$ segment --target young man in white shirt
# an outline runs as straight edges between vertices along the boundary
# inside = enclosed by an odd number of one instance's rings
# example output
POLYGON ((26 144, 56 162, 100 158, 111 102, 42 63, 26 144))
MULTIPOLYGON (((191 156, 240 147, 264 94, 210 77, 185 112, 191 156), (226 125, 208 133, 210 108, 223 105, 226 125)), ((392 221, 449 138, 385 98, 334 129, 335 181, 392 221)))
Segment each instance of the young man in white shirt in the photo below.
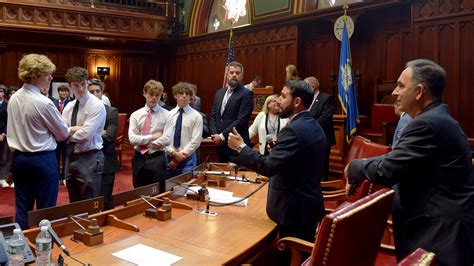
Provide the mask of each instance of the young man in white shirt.
POLYGON ((9 147, 13 150, 12 167, 12 174, 15 187, 16 221, 22 229, 27 228, 27 212, 33 210, 36 200, 36 208, 40 209, 55 206, 57 201, 59 176, 59 169, 55 155, 56 141, 66 140, 68 133, 73 133, 78 128, 68 128, 60 113, 51 100, 43 96, 40 92, 40 88, 49 87, 52 79, 52 74, 56 68, 49 58, 43 55, 35 54, 27 54, 19 61, 18 76, 25 84, 9 99, 8 110, 8 122, 7 135, 9 147))
MULTIPOLYGON (((144 86, 143 91, 143 95, 146 101, 145 106, 132 113, 130 117, 129 128, 128 132, 130 144, 134 145, 135 153, 132 159, 132 165, 133 185, 135 188, 166 180, 167 175, 166 170, 166 161, 164 152, 165 147, 169 145, 169 137, 164 132, 165 126, 168 120, 169 111, 159 106, 160 99, 164 89, 163 85, 159 82, 155 80, 149 80, 144 86)), ((161 190, 165 186, 160 186, 161 190)))
POLYGON ((73 67, 67 71, 65 77, 74 93, 76 99, 70 102, 64 109, 62 115, 70 127, 80 126, 80 129, 68 137, 66 167, 66 185, 68 189, 70 202, 74 202, 99 196, 100 194, 102 176, 104 161, 104 156, 102 152, 103 142, 101 135, 104 127, 106 117, 106 113, 104 105, 98 98, 88 92, 88 74, 86 69, 79 67, 73 67))
POLYGON ((165 130, 170 134, 170 145, 166 148, 167 156, 168 175, 171 177, 186 172, 192 171, 196 166, 197 162, 196 151, 199 147, 202 140, 203 120, 201 114, 190 106, 190 101, 193 94, 193 89, 191 84, 183 82, 180 82, 173 87, 173 94, 178 106, 170 111, 170 122, 165 130))

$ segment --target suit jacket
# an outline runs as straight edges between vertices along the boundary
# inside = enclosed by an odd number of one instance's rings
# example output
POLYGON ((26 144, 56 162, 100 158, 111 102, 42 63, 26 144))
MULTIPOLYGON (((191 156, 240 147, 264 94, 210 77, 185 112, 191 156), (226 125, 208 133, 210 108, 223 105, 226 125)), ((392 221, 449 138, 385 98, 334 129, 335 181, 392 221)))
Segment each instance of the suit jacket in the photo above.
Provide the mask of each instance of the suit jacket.
POLYGON ((245 143, 249 145, 250 143, 248 129, 248 124, 253 108, 253 93, 240 84, 234 89, 234 91, 228 100, 222 116, 220 111, 225 93, 226 93, 227 87, 219 89, 216 94, 213 105, 210 118, 211 134, 223 134, 225 138, 225 143, 217 148, 220 155, 228 156, 235 153, 227 145, 227 138, 230 131, 231 133, 234 126, 236 129, 243 138, 245 143))
POLYGON ((114 173, 119 167, 119 166, 115 149, 115 141, 117 133, 118 125, 118 112, 117 108, 111 107, 107 105, 104 105, 106 110, 106 119, 104 128, 105 132, 102 136, 103 142, 103 146, 102 150, 104 155, 104 164, 103 173, 114 173))
POLYGON ((199 96, 195 96, 195 99, 194 103, 190 106, 193 108, 197 111, 201 112, 201 98, 199 96))
MULTIPOLYGON (((58 109, 59 111, 59 99, 54 99, 53 102, 58 109)), ((65 107, 70 101, 70 100, 66 98, 64 101, 63 106, 63 111, 65 107)))
POLYGON ((5 100, 4 99, 2 105, 1 103, 0 112, 0 134, 3 133, 7 134, 6 133, 7 129, 7 122, 8 118, 7 111, 8 102, 5 100))
POLYGON ((393 185, 396 192, 393 208, 393 222, 397 260, 401 259, 420 247, 436 254, 436 260, 438 265, 471 265, 474 261, 474 177, 471 172, 472 165, 469 145, 465 135, 458 123, 449 115, 447 104, 432 104, 408 124, 402 134, 397 146, 389 154, 364 160, 352 160, 348 170, 349 181, 358 181, 365 178, 373 182, 388 185, 393 185))
POLYGON ((322 219, 325 213, 320 183, 322 177, 324 158, 326 146, 325 137, 321 128, 308 112, 301 112, 279 132, 276 143, 270 154, 265 156, 255 152, 248 146, 242 149, 237 157, 232 157, 232 160, 270 178, 266 211, 269 217, 278 224, 285 225, 306 225, 315 224, 322 219))
POLYGON ((324 131, 327 141, 329 147, 336 143, 333 123, 334 105, 334 98, 333 96, 320 91, 309 112, 320 125, 324 131))

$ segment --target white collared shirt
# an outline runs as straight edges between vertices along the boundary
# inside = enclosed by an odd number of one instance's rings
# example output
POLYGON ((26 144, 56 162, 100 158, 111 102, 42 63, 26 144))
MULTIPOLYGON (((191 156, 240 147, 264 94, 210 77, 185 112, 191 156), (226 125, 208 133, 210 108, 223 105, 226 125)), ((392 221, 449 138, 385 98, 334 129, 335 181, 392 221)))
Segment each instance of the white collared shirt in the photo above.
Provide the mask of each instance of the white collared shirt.
POLYGON ((309 108, 307 109, 310 110, 311 110, 312 107, 317 100, 317 98, 319 94, 320 91, 318 90, 314 95, 313 100, 309 108))
POLYGON ((10 148, 24 152, 32 152, 51 151, 56 149, 56 141, 62 141, 67 138, 69 131, 66 123, 52 101, 41 94, 38 88, 30 84, 24 84, 22 88, 15 93, 9 100, 8 108, 7 137, 10 148))
POLYGON ((101 135, 105 124, 106 114, 105 107, 101 100, 87 92, 79 99, 76 99, 68 103, 64 108, 62 115, 68 125, 71 126, 71 120, 74 107, 77 101, 79 100, 79 107, 76 126, 81 126, 83 127, 70 136, 69 141, 72 142, 76 142, 74 150, 76 153, 102 149, 103 143, 101 135))
POLYGON ((139 151, 141 145, 148 145, 149 151, 151 153, 162 150, 170 143, 169 135, 163 134, 165 126, 168 121, 169 111, 161 107, 157 104, 153 109, 150 130, 148 135, 135 134, 134 131, 136 129, 141 132, 147 115, 150 108, 146 105, 132 113, 130 117, 129 128, 128 132, 130 144, 133 145, 135 150, 139 151), (159 138, 154 141, 152 135, 157 132, 160 135, 159 138), (149 145, 153 142, 154 145, 149 145))
POLYGON ((176 150, 184 153, 188 157, 194 153, 198 149, 200 145, 202 140, 203 120, 201 114, 192 108, 188 105, 183 108, 182 126, 180 148, 179 146, 177 150, 173 145, 173 139, 175 131, 176 122, 179 115, 179 111, 180 107, 176 106, 175 108, 170 111, 170 121, 172 122, 167 125, 168 127, 165 131, 169 134, 170 138, 170 145, 167 146, 166 151, 170 153, 176 150))

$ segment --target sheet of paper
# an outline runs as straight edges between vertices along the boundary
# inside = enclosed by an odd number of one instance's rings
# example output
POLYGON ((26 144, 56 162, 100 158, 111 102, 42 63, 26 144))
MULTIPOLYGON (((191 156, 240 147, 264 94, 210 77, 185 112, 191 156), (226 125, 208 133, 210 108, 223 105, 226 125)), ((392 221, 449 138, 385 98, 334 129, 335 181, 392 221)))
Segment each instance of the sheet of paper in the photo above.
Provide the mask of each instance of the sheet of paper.
MULTIPOLYGON (((243 198, 237 197, 210 197, 211 202, 224 203, 234 202, 241 199, 243 198)), ((248 199, 246 199, 238 203, 233 204, 233 206, 241 206, 246 207, 248 204, 248 199)))
POLYGON ((230 171, 205 171, 206 174, 223 175, 230 175, 230 171))
POLYGON ((127 261, 140 265, 157 265, 156 262, 160 262, 160 265, 170 265, 179 261, 183 258, 178 256, 141 244, 138 244, 133 246, 119 251, 112 254, 114 256, 127 261))
POLYGON ((211 198, 214 197, 231 197, 233 196, 233 192, 229 191, 220 190, 218 189, 208 187, 209 195, 211 198))

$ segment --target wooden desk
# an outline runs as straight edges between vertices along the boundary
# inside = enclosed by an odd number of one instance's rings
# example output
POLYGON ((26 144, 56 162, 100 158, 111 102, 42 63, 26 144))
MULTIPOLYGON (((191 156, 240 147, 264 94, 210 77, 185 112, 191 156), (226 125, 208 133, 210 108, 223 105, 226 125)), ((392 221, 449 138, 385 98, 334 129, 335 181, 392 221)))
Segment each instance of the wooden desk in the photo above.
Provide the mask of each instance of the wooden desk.
MULTIPOLYGON (((235 206, 217 207, 211 207, 211 211, 220 213, 216 217, 201 215, 192 210, 172 208, 172 220, 162 222, 144 217, 142 212, 122 219, 138 226, 141 232, 134 232, 107 225, 101 227, 104 233, 104 243, 94 247, 88 247, 81 243, 72 242, 70 234, 62 237, 63 242, 74 257, 83 262, 95 265, 133 265, 128 262, 115 257, 111 254, 136 244, 142 244, 174 254, 184 258, 175 264, 178 265, 201 264, 210 265, 251 263, 260 252, 272 244, 276 237, 276 225, 267 216, 265 211, 267 186, 248 199, 248 207, 235 206)), ((258 185, 247 183, 240 183, 228 181, 225 190, 234 191, 234 196, 244 196, 255 189, 258 185)), ((25 230, 25 235, 33 242, 38 230, 38 228, 25 230)), ((198 202, 179 197, 176 201, 188 204, 195 208, 198 202)), ((120 215, 120 208, 101 213, 120 215)), ((65 262, 71 265, 76 265, 74 261, 66 257, 65 262)), ((56 246, 53 252, 55 259, 60 252, 56 246)), ((97 217, 102 214, 95 214, 90 217, 97 217)), ((200 203, 201 208, 205 207, 205 203, 200 203)), ((136 205, 143 205, 141 201, 136 205)))

